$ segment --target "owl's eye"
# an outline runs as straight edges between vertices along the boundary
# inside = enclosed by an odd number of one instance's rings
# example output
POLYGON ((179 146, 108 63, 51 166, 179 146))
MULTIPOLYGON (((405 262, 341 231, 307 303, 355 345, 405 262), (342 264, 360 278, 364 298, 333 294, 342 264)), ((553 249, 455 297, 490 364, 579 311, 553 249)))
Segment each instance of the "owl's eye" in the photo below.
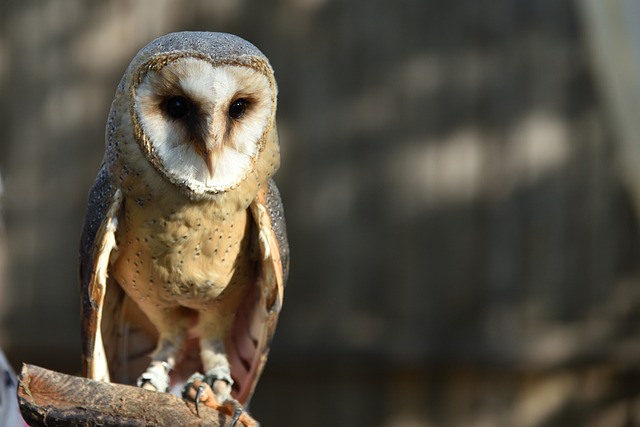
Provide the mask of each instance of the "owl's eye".
POLYGON ((240 98, 235 100, 231 103, 228 113, 231 118, 236 119, 240 119, 244 114, 247 106, 247 102, 244 98, 240 98))
POLYGON ((189 104, 186 98, 180 96, 176 96, 170 98, 166 100, 163 106, 164 111, 171 117, 175 119, 179 119, 184 117, 188 114, 190 109, 189 104))

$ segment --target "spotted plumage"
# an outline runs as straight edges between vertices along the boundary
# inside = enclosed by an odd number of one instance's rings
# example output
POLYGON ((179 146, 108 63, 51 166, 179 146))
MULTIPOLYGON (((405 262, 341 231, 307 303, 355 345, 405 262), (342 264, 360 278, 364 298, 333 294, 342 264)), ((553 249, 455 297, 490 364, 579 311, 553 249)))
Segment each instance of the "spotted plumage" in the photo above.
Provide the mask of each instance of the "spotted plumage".
POLYGON ((82 297, 83 373, 90 378, 128 383, 162 391, 186 381, 195 372, 205 373, 205 378, 213 387, 219 400, 233 397, 246 404, 262 371, 281 305, 288 269, 288 247, 280 194, 271 178, 279 166, 279 148, 275 120, 277 88, 271 67, 265 56, 249 42, 225 33, 175 33, 154 40, 134 57, 118 87, 107 123, 105 157, 90 193, 81 241, 80 274, 82 297))

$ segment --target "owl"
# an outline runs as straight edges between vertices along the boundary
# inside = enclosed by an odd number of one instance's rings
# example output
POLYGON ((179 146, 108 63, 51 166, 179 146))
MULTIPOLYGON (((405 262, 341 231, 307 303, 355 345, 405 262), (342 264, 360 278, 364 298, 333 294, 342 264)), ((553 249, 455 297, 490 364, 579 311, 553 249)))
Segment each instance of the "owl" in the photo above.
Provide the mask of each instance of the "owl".
POLYGON ((94 379, 135 385, 162 392, 197 385, 196 405, 203 398, 204 384, 210 385, 216 403, 234 401, 246 405, 262 372, 281 307, 288 270, 289 251, 280 193, 272 179, 280 163, 278 135, 275 122, 277 87, 270 62, 256 47, 241 38, 225 33, 183 32, 160 37, 141 49, 131 62, 117 88, 106 127, 105 154, 95 182, 90 190, 80 245, 80 269, 83 376, 94 379))

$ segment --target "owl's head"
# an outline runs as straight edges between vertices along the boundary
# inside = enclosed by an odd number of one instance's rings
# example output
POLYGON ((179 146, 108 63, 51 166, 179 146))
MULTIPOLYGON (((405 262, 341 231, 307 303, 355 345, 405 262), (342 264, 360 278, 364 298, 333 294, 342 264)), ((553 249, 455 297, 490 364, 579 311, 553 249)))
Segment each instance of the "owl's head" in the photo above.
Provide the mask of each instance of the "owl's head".
POLYGON ((159 173, 173 183, 194 194, 220 193, 236 187, 253 171, 269 137, 275 137, 270 129, 274 126, 277 90, 272 70, 266 58, 251 44, 235 36, 218 33, 175 33, 156 40, 142 50, 134 60, 135 70, 131 73, 130 108, 135 138, 147 159, 159 173))

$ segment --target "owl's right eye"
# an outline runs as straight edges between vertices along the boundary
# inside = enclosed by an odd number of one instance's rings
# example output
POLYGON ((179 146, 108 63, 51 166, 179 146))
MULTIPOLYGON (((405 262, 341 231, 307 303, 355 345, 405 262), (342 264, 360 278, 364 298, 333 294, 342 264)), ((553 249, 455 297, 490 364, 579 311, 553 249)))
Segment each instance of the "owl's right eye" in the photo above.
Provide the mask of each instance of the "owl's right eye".
POLYGON ((181 96, 176 96, 168 99, 164 102, 163 106, 163 110, 171 117, 175 119, 179 119, 184 117, 188 114, 190 109, 188 100, 181 96))

